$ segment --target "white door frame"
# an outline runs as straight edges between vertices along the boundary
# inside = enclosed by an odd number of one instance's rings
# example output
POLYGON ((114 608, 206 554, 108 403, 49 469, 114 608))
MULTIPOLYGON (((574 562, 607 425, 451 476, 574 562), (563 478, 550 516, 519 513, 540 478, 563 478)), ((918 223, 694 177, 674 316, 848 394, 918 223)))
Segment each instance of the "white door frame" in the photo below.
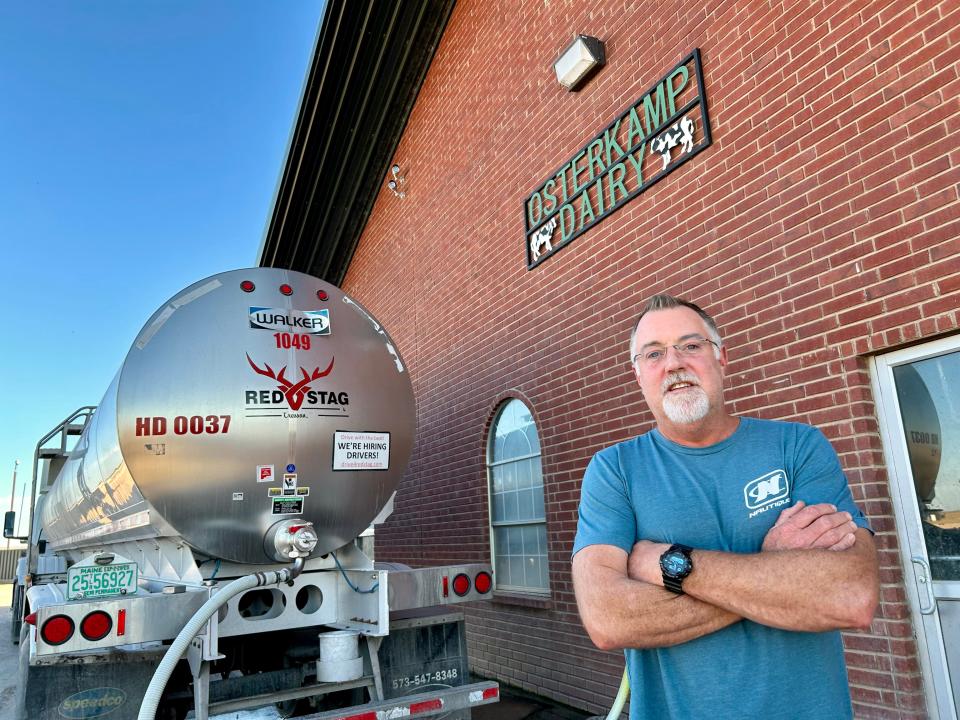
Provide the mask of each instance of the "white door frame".
POLYGON ((929 717, 946 720, 957 717, 940 621, 916 497, 903 424, 894 381, 893 368, 899 366, 960 350, 960 336, 952 336, 870 358, 871 378, 884 456, 887 465, 902 565, 905 591, 908 599, 923 679, 929 717))

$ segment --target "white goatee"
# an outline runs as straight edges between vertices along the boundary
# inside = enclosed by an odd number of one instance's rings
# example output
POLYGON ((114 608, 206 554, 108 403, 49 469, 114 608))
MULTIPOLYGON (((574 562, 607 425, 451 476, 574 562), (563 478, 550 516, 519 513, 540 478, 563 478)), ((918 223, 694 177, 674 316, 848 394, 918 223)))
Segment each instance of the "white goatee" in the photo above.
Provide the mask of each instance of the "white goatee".
POLYGON ((702 390, 694 376, 683 373, 672 373, 664 380, 662 388, 663 406, 664 411, 669 420, 676 424, 690 424, 698 422, 706 417, 710 409, 710 402, 706 392, 702 390), (688 383, 694 387, 680 393, 670 393, 668 388, 678 383, 688 383))

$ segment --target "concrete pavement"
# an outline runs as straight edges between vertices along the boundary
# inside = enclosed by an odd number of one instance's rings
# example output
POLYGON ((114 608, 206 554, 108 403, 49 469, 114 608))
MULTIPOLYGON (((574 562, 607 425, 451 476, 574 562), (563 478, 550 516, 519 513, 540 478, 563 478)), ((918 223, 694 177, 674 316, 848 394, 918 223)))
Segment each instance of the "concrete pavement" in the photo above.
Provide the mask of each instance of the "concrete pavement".
POLYGON ((557 705, 546 699, 501 686, 501 698, 498 703, 477 708, 472 711, 472 720, 588 720, 592 717, 580 711, 564 706, 557 705))
POLYGON ((10 606, 12 598, 12 583, 0 584, 0 720, 13 720, 13 696, 15 691, 19 656, 19 647, 10 642, 11 611, 10 606))

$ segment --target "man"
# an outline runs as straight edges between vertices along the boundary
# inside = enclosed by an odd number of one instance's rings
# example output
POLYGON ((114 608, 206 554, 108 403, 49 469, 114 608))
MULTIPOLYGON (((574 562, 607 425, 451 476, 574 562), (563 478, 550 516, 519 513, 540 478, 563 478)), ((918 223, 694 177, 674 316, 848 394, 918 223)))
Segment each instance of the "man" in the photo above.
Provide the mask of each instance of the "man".
POLYGON ((624 648, 631 682, 631 720, 753 719, 828 720, 852 717, 839 628, 868 628, 876 608, 879 590, 876 550, 867 522, 853 502, 837 456, 822 433, 806 425, 733 417, 723 406, 723 380, 728 357, 713 319, 695 304, 666 295, 656 295, 647 303, 630 338, 632 368, 657 425, 651 432, 600 451, 589 464, 583 481, 578 529, 573 552, 573 581, 581 617, 593 642, 602 649, 624 648))

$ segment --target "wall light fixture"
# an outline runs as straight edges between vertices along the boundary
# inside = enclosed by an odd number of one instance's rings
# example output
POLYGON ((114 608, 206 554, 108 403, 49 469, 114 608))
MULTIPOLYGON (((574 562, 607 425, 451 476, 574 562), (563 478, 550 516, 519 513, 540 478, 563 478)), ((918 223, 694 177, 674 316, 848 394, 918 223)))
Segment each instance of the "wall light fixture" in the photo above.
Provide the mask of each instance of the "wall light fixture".
POLYGON ((576 91, 590 75, 605 64, 605 52, 604 43, 595 37, 584 35, 576 35, 573 40, 562 52, 553 65, 559 82, 569 91, 576 91))

